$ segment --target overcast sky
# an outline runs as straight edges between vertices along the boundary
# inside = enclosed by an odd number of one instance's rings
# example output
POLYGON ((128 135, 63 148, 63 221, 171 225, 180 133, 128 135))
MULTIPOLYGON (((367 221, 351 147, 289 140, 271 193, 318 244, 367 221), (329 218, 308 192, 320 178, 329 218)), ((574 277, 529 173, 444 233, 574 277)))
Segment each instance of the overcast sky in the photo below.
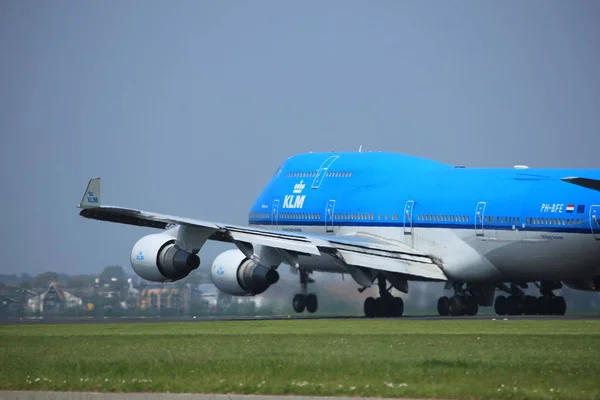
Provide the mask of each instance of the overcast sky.
MULTIPOLYGON (((0 273, 35 273, 51 270, 73 274, 97 271, 113 263, 129 267, 129 251, 137 239, 153 230, 82 219, 76 208, 90 176, 103 177, 103 203, 237 224, 245 223, 249 207, 280 163, 292 154, 309 151, 382 150, 413 154, 453 164, 487 167, 513 166, 594 168, 600 165, 600 1, 532 1, 241 1, 52 1, 4 0, 0 2, 0 205, 4 216, 0 230, 0 273)), ((228 246, 212 244, 200 253, 208 261, 228 246)))

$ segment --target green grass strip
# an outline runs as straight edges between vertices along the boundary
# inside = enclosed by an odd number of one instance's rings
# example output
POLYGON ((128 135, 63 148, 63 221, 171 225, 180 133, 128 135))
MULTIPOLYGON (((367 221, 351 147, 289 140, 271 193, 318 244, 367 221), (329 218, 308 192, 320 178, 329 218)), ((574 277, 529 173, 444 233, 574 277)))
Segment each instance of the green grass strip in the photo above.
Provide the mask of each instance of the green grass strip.
POLYGON ((125 392, 132 391, 327 395, 407 397, 525 399, 600 399, 600 321, 582 321, 568 320, 544 321, 464 320, 458 321, 354 320, 292 320, 288 321, 230 321, 224 322, 103 324, 2 326, 0 330, 0 390, 56 390, 125 392))

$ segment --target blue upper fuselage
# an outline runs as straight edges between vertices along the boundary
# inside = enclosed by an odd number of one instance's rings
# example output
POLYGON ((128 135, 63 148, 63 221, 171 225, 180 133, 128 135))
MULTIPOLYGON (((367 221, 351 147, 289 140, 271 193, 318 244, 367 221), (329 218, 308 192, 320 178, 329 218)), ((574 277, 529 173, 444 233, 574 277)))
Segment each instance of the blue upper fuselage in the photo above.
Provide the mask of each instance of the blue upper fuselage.
POLYGON ((600 179, 600 170, 530 169, 477 169, 456 167, 430 160, 394 153, 373 152, 357 153, 310 153, 290 157, 278 170, 253 205, 249 217, 249 224, 281 226, 322 225, 334 227, 347 225, 431 227, 486 229, 540 230, 552 232, 596 233, 600 238, 600 226, 592 217, 597 211, 600 218, 600 200, 599 192, 561 181, 565 177, 580 177, 600 179))

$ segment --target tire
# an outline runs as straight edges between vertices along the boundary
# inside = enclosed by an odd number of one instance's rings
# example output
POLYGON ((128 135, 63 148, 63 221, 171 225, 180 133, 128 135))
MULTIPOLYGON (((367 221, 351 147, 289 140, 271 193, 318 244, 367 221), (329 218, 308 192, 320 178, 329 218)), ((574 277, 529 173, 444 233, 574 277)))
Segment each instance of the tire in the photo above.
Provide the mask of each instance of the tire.
POLYGON ((449 299, 450 310, 450 314, 453 316, 458 316, 463 315, 463 310, 464 306, 463 303, 462 298, 458 296, 453 297, 449 299))
POLYGON ((301 313, 304 311, 306 304, 306 296, 302 294, 296 294, 293 299, 293 308, 296 313, 301 313))
POLYGON ((537 313, 540 315, 551 315, 551 299, 548 297, 544 296, 537 298, 537 313))
POLYGON ((379 297, 375 299, 376 308, 375 306, 376 312, 376 317, 381 318, 383 318, 389 316, 389 302, 387 302, 384 298, 380 297, 379 297))
POLYGON ((369 318, 374 318, 376 315, 376 303, 375 298, 371 297, 367 297, 369 298, 365 299, 363 308, 365 316, 369 318))
POLYGON ((309 313, 313 313, 317 311, 318 307, 318 300, 316 295, 314 294, 308 294, 306 297, 306 309, 309 313))
POLYGON ((523 314, 523 301, 520 297, 516 296, 509 296, 507 301, 508 307, 508 315, 512 315, 514 316, 523 314))
POLYGON ((496 314, 502 316, 507 314, 508 312, 508 302, 506 297, 501 295, 496 298, 494 307, 495 309, 496 314))
POLYGON ((437 307, 439 315, 442 316, 449 316, 450 314, 450 309, 449 298, 445 296, 439 298, 437 307))
POLYGON ((398 297, 394 297, 391 301, 391 313, 393 317, 400 317, 403 315, 404 309, 404 302, 402 298, 398 297))
POLYGON ((537 314, 537 301, 536 297, 527 295, 524 300, 523 310, 525 315, 533 315, 537 314))
POLYGON ((470 296, 467 300, 466 298, 464 310, 466 315, 473 316, 477 315, 479 305, 476 298, 474 296, 470 296))
POLYGON ((567 307, 566 301, 564 297, 560 296, 554 298, 552 298, 551 303, 552 314, 557 315, 565 315, 567 307))

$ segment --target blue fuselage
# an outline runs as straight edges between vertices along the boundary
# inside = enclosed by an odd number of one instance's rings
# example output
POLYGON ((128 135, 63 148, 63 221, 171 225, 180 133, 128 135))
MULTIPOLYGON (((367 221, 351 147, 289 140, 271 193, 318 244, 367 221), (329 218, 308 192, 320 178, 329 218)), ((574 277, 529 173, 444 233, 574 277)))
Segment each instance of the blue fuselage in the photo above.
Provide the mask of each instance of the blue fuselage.
POLYGON ((456 167, 425 159, 392 153, 310 153, 291 157, 280 167, 253 205, 249 217, 249 224, 270 229, 328 235, 350 235, 358 232, 402 242, 443 261, 448 276, 454 279, 475 280, 520 279, 558 279, 575 276, 595 276, 600 274, 600 192, 562 181, 566 177, 583 177, 600 180, 600 170, 533 169, 523 168, 501 169, 476 169, 456 167), (473 249, 478 253, 476 257, 469 253, 473 249))
POLYGON ((475 169, 454 167, 428 160, 392 153, 309 153, 290 158, 280 168, 254 204, 249 215, 249 223, 278 227, 319 226, 333 229, 340 226, 370 226, 416 228, 472 229, 484 234, 488 230, 544 231, 549 234, 566 232, 600 236, 600 228, 592 218, 600 204, 600 193, 561 181, 561 177, 584 176, 600 180, 600 172, 595 170, 533 169, 475 169))

